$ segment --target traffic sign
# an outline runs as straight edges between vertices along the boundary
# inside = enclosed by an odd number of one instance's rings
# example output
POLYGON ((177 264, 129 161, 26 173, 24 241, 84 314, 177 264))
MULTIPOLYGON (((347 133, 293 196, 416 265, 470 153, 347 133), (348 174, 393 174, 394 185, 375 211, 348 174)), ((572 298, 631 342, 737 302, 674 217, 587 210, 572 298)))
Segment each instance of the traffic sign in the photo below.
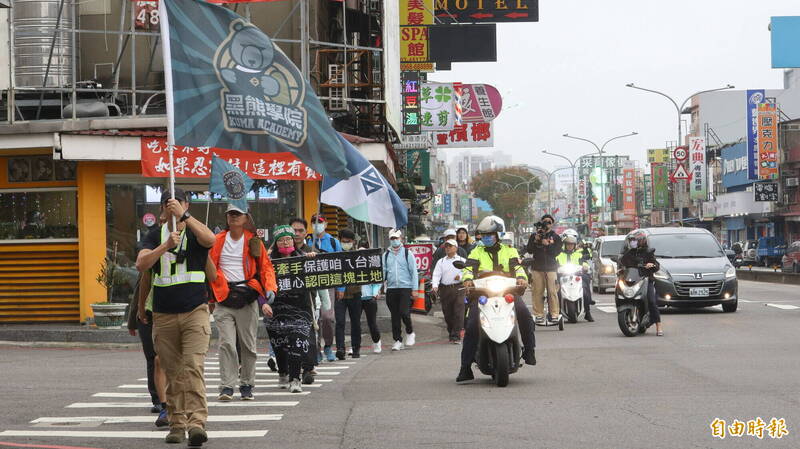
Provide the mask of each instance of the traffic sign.
POLYGON ((678 180, 691 180, 691 174, 687 172, 686 168, 683 164, 679 163, 676 168, 670 176, 670 179, 673 183, 678 180))
POLYGON ((682 147, 676 147, 673 151, 673 157, 678 161, 683 161, 687 160, 688 156, 688 148, 684 146, 680 146, 682 147))

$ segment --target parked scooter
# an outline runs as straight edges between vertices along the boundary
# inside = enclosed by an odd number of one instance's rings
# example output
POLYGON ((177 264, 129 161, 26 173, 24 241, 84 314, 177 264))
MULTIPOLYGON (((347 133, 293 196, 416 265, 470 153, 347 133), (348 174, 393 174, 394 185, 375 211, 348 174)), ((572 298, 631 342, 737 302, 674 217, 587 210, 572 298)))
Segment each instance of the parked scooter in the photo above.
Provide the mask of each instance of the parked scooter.
POLYGON ((615 292, 615 300, 618 317, 618 324, 623 334, 629 337, 633 337, 646 332, 647 328, 651 326, 649 315, 647 296, 649 281, 648 277, 643 275, 644 265, 640 264, 636 267, 628 267, 621 269, 618 273, 618 280, 615 292))
MULTIPOLYGON (((516 278, 500 272, 483 272, 477 274, 473 282, 475 287, 468 290, 469 301, 478 300, 480 331, 475 361, 481 372, 492 377, 498 387, 508 386, 509 375, 516 372, 522 365, 522 348, 515 311, 515 296, 524 294, 525 288, 518 286, 516 278)), ((456 268, 463 269, 467 264, 459 261, 453 264, 456 268)))
POLYGON ((583 269, 580 265, 570 264, 565 264, 558 268, 558 275, 560 292, 559 297, 561 306, 562 314, 566 316, 567 322, 572 323, 576 323, 585 313, 583 299, 584 294, 582 275, 583 269))

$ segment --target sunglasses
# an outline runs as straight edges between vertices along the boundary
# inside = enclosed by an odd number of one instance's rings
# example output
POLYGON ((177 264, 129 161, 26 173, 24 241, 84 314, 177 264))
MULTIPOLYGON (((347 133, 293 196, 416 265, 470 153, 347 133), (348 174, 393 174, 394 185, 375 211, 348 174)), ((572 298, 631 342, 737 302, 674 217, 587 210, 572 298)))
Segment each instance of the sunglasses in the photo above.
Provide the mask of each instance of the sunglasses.
POLYGON ((227 212, 227 215, 234 217, 238 217, 243 215, 245 215, 240 212, 236 211, 231 211, 227 212))

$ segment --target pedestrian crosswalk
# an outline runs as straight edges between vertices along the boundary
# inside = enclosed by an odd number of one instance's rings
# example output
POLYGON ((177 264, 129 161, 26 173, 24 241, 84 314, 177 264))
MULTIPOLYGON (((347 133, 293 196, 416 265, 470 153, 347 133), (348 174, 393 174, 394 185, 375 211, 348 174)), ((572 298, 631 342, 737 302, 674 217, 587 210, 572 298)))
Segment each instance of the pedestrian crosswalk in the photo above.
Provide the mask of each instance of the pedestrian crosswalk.
MULTIPOLYGON (((21 438, 20 442, 41 441, 46 442, 58 439, 80 443, 85 441, 104 440, 160 439, 165 437, 167 428, 158 429, 154 425, 157 414, 142 414, 151 407, 146 378, 137 378, 136 383, 118 384, 115 391, 101 391, 91 394, 92 401, 70 403, 64 407, 64 416, 49 416, 33 419, 27 428, 0 430, 0 438, 21 438), (84 415, 90 408, 94 413, 90 415, 84 415)), ((208 436, 210 440, 219 439, 227 440, 264 437, 269 433, 268 424, 279 422, 295 407, 344 375, 363 359, 348 359, 344 361, 326 362, 315 368, 318 374, 313 385, 303 385, 302 393, 291 393, 278 387, 278 375, 268 368, 266 355, 259 354, 256 369, 255 401, 241 401, 237 393, 233 401, 223 402, 217 400, 220 378, 218 355, 210 355, 205 362, 206 395, 209 399, 208 436), (234 430, 230 423, 237 423, 234 430)), ((221 447, 231 447, 229 442, 221 447)))

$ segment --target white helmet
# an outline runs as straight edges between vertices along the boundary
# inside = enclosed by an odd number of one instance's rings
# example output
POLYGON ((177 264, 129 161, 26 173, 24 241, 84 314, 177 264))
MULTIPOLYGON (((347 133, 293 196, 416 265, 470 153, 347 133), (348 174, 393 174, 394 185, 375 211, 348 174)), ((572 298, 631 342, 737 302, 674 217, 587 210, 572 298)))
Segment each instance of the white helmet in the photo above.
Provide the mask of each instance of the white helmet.
POLYGON ((496 216, 491 215, 484 218, 478 225, 475 232, 482 234, 486 234, 495 233, 501 234, 505 231, 504 221, 500 218, 496 216))
POLYGON ((578 238, 578 232, 573 229, 567 229, 561 234, 562 239, 564 239, 569 236, 570 236, 574 237, 576 242, 577 242, 578 238))
POLYGON ((571 235, 565 235, 562 240, 564 244, 573 244, 577 245, 577 239, 575 236, 571 235))

